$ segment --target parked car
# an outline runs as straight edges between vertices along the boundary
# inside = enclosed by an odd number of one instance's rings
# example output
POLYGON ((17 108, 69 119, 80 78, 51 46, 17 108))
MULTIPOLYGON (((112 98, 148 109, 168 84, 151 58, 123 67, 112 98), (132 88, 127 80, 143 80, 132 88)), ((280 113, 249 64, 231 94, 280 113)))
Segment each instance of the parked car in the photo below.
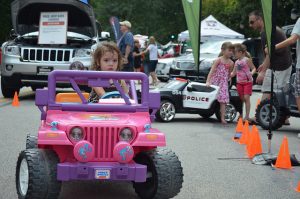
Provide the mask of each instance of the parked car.
POLYGON ((199 71, 199 75, 197 75, 197 71, 195 66, 193 54, 184 55, 179 57, 175 59, 171 67, 170 72, 170 77, 177 77, 193 79, 197 79, 202 82, 205 82, 208 74, 212 65, 213 61, 218 57, 221 50, 221 46, 224 42, 228 41, 233 43, 242 43, 246 45, 248 51, 251 54, 254 65, 257 67, 262 63, 263 59, 263 54, 261 46, 260 39, 229 39, 227 40, 220 40, 208 41, 204 43, 200 46, 200 58, 199 71))
MULTIPOLYGON (((215 114, 217 119, 221 120, 220 111, 220 105, 217 100, 217 96, 219 91, 219 87, 212 85, 211 87, 207 87, 206 84, 195 81, 186 80, 184 79, 176 78, 172 80, 167 84, 160 88, 156 88, 155 91, 159 91, 161 99, 161 104, 159 109, 156 113, 157 120, 164 122, 169 122, 174 119, 176 114, 185 113, 194 114, 198 114, 204 118, 208 118, 215 114)), ((242 104, 240 99, 236 90, 229 90, 230 98, 230 102, 226 104, 225 113, 225 120, 228 122, 232 122, 236 118, 238 111, 241 115, 242 111, 242 104)))
POLYGON ((48 1, 40 0, 14 0, 11 5, 12 21, 13 29, 11 33, 9 41, 4 42, 2 46, 1 79, 1 86, 3 97, 13 97, 14 93, 24 86, 30 86, 34 90, 46 86, 48 73, 53 70, 62 69, 67 70, 73 61, 81 61, 86 68, 90 67, 91 57, 91 51, 101 39, 101 34, 98 35, 99 24, 97 25, 93 9, 89 4, 76 0, 65 0, 67 1, 55 0, 48 1), (66 44, 39 44, 40 18, 42 12, 67 12, 67 23, 66 44))
POLYGON ((158 59, 158 61, 155 72, 156 72, 157 78, 161 81, 165 82, 169 80, 169 74, 170 68, 174 60, 174 58, 164 58, 162 59, 158 59))

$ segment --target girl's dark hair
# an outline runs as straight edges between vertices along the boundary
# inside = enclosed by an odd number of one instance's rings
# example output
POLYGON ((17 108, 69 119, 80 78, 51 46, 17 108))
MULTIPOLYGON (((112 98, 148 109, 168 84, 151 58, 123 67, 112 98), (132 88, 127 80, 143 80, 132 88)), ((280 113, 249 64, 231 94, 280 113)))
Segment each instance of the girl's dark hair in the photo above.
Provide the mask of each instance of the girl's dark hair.
POLYGON ((104 42, 100 44, 99 44, 96 49, 93 53, 93 59, 91 67, 91 70, 95 70, 99 71, 101 70, 100 61, 103 55, 107 52, 109 52, 115 54, 115 52, 118 56, 118 62, 117 71, 120 71, 122 66, 122 56, 120 51, 117 46, 114 42, 104 42))
POLYGON ((236 51, 241 51, 239 52, 245 53, 245 56, 251 59, 251 55, 250 54, 247 50, 247 48, 244 44, 236 43, 238 44, 234 44, 234 47, 236 51))

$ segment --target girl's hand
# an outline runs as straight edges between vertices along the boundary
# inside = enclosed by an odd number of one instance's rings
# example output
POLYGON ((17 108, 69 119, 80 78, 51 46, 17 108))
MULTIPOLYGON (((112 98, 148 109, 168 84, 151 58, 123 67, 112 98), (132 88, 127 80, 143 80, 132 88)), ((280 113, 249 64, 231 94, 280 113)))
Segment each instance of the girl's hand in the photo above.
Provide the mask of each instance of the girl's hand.
POLYGON ((208 82, 206 82, 206 86, 209 87, 212 85, 208 82))
POLYGON ((123 64, 128 64, 128 58, 125 58, 124 56, 123 60, 123 64))

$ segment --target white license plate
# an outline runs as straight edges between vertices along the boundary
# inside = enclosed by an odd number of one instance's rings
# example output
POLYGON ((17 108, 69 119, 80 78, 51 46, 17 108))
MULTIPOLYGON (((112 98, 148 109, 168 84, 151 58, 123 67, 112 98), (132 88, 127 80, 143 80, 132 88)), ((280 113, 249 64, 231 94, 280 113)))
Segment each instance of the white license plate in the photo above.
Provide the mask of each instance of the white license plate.
POLYGON ((95 178, 98 179, 110 179, 110 170, 106 170, 98 169, 100 170, 96 170, 95 173, 95 178))

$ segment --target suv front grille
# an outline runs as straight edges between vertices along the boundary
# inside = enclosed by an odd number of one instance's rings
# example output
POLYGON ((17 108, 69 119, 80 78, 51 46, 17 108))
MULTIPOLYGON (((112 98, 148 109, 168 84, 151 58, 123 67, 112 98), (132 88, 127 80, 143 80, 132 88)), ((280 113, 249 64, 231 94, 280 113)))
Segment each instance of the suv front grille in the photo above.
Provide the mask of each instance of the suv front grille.
POLYGON ((56 49, 50 48, 52 49, 40 48, 22 48, 21 53, 21 54, 23 61, 30 62, 42 62, 61 63, 69 63, 73 53, 73 50, 71 49, 56 49))
POLYGON ((114 161, 113 156, 113 149, 116 144, 119 140, 118 135, 120 128, 118 127, 84 127, 84 131, 86 132, 86 140, 90 142, 94 147, 95 151, 94 161, 114 161))

